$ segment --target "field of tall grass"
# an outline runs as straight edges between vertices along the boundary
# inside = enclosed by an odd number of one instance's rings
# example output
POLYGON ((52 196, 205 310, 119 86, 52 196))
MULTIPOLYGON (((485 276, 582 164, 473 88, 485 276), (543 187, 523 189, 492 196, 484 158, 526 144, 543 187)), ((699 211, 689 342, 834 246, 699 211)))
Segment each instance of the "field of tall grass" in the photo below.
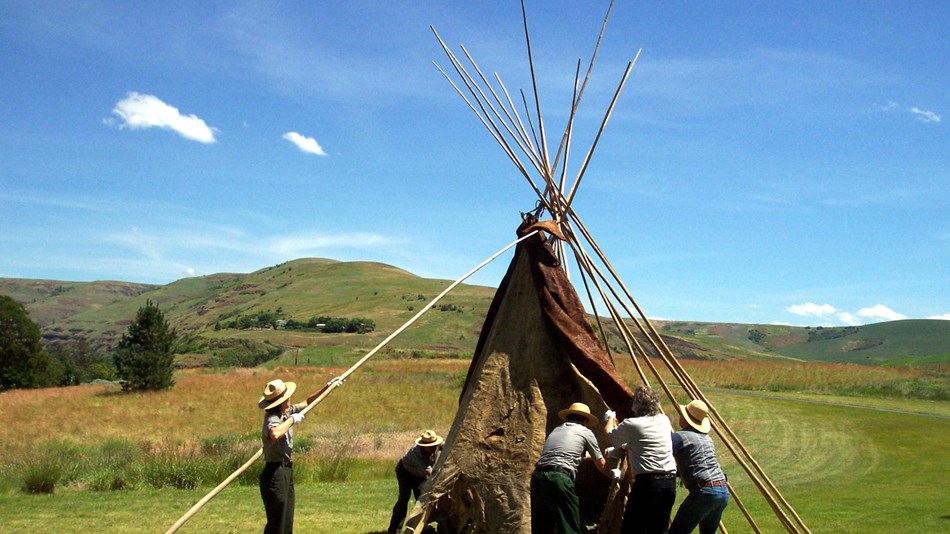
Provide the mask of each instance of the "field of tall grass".
MULTIPOLYGON (((72 531, 163 532, 196 501, 258 449, 261 414, 255 405, 263 385, 274 377, 297 381, 299 397, 318 389, 344 368, 303 366, 218 372, 190 371, 180 375, 171 391, 129 394, 107 385, 0 392, 0 435, 6 452, 0 459, 0 530, 7 532, 72 531)), ((950 528, 940 481, 950 476, 944 453, 950 434, 950 402, 921 399, 901 393, 898 383, 917 380, 946 385, 946 370, 813 364, 688 361, 685 365, 814 532, 906 532, 938 532, 950 528), (757 390, 755 397, 736 390, 757 390)), ((429 427, 445 433, 453 420, 468 361, 426 358, 371 361, 309 414, 297 430, 295 461, 298 510, 297 527, 300 532, 376 532, 384 530, 396 491, 391 468, 418 432, 429 427)), ((181 532, 247 532, 261 529, 263 515, 255 482, 260 462, 210 503, 183 528, 181 532)), ((730 478, 767 533, 781 530, 734 462, 723 457, 730 478)), ((725 517, 730 532, 750 531, 734 506, 725 517)), ((635 375, 629 362, 616 362, 631 385, 635 375)))

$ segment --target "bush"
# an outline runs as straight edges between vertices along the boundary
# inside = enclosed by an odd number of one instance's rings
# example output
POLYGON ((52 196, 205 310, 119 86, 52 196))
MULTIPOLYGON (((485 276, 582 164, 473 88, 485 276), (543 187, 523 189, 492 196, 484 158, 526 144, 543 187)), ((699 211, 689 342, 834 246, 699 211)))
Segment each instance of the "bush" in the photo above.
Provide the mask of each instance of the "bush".
POLYGON ((317 463, 316 472, 316 478, 321 482, 345 482, 349 480, 351 468, 355 460, 350 456, 348 445, 342 444, 334 447, 329 456, 321 458, 317 463))
POLYGON ((204 479, 202 473, 208 469, 209 464, 200 462, 192 458, 181 458, 173 456, 169 457, 157 457, 145 463, 142 470, 143 482, 156 489, 171 487, 178 489, 195 489, 204 479))
POLYGON ((40 494, 51 494, 55 491, 55 486, 60 482, 62 474, 61 468, 55 462, 42 462, 27 469, 21 481, 21 488, 25 493, 40 494))

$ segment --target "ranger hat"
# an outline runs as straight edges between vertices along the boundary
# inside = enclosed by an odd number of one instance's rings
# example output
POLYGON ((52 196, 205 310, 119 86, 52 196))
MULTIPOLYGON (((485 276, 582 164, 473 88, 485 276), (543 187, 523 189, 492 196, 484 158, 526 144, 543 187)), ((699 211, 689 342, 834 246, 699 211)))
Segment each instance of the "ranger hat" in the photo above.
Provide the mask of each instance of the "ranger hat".
POLYGON ((278 406, 290 397, 294 392, 297 385, 293 382, 285 382, 280 379, 276 379, 267 383, 263 391, 263 395, 258 403, 259 409, 268 410, 278 406))
POLYGON ((424 447, 441 445, 445 440, 440 436, 433 430, 425 430, 415 441, 416 444, 424 447))
POLYGON ((577 415, 581 415, 587 418, 588 422, 588 426, 595 426, 598 422, 597 417, 593 416, 589 408, 585 403, 575 402, 567 408, 560 411, 559 416, 562 421, 566 420, 568 416, 573 414, 577 415))

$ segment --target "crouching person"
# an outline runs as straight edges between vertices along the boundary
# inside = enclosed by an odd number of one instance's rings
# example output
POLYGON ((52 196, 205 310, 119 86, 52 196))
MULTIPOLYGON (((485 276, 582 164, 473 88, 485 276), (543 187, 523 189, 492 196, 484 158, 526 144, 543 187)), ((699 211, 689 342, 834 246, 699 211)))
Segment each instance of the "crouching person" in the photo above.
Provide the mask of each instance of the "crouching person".
POLYGON ((432 468, 444 439, 432 430, 426 430, 416 439, 414 444, 397 464, 395 470, 398 486, 398 497, 393 509, 387 534, 396 534, 402 526, 406 517, 410 494, 418 501, 420 486, 432 473, 432 468))
POLYGON ((606 475, 615 479, 620 477, 619 469, 607 470, 605 460, 590 426, 598 423, 598 419, 592 415, 588 406, 582 403, 574 403, 570 407, 559 412, 559 417, 564 422, 553 430, 546 439, 541 455, 536 464, 530 483, 532 533, 537 534, 573 534, 582 532, 580 521, 580 502, 574 488, 574 481, 578 468, 586 453, 590 454, 597 469, 606 475))

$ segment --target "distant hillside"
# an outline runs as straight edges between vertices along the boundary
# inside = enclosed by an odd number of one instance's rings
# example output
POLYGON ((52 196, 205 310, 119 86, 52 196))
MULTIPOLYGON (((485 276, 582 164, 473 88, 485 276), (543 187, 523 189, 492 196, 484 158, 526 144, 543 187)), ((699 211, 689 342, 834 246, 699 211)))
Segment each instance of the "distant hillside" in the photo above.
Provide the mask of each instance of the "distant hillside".
POLYGON ((749 351, 803 360, 866 364, 904 364, 950 362, 950 321, 936 320, 902 320, 861 326, 841 327, 799 327, 779 325, 761 325, 666 321, 661 329, 664 333, 705 346, 723 345, 749 351))
MULTIPOLYGON (((0 279, 0 292, 24 304, 33 320, 40 324, 45 344, 59 344, 82 337, 98 350, 109 351, 147 300, 157 303, 173 326, 188 339, 200 362, 201 354, 237 344, 263 346, 262 350, 315 348, 331 354, 354 353, 371 348, 405 322, 449 285, 450 281, 426 279, 390 265, 370 262, 342 262, 326 259, 309 258, 292 261, 247 274, 227 273, 183 279, 163 286, 120 282, 67 282, 43 280, 0 279), (227 328, 235 319, 262 313, 273 314, 285 320, 304 322, 319 316, 371 319, 377 326, 371 334, 327 334, 311 330, 227 328)), ((855 327, 833 328, 669 321, 655 323, 672 351, 680 358, 703 359, 786 359, 868 364, 950 362, 950 321, 910 320, 855 327)), ((414 353, 460 357, 471 356, 495 288, 462 284, 390 345, 389 354, 414 353)), ((608 327, 608 345, 613 353, 625 353, 625 346, 615 330, 608 327)))

